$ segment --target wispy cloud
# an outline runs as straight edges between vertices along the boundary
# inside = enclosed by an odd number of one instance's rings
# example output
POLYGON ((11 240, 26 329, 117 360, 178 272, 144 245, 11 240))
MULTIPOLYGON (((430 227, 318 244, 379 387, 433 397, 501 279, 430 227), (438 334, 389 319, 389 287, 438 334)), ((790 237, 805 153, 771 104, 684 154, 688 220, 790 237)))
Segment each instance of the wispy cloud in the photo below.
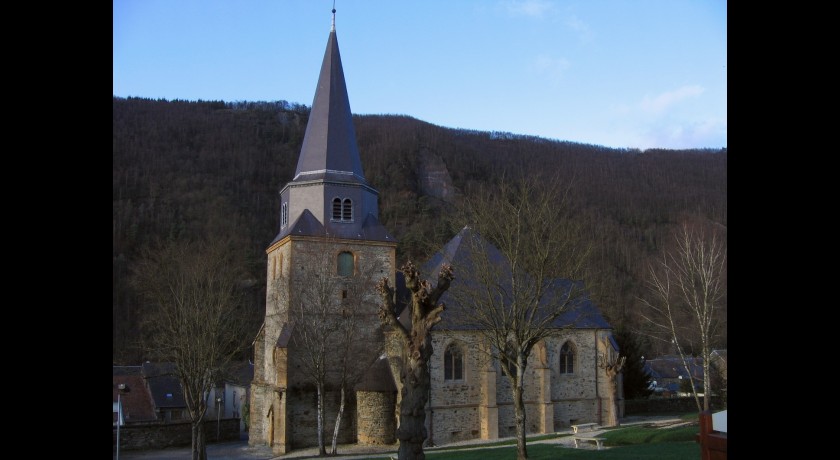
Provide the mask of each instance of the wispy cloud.
POLYGON ((554 8, 554 6, 552 2, 545 0, 506 0, 499 3, 508 13, 517 16, 542 17, 554 8))
POLYGON ((578 34, 578 38, 579 38, 581 42, 586 43, 590 42, 592 38, 593 34, 588 24, 583 21, 574 14, 565 21, 566 26, 567 26, 578 34))
POLYGON ((560 79, 571 65, 567 59, 563 58, 555 58, 545 55, 540 55, 535 59, 534 66, 539 73, 547 75, 554 80, 560 79))
POLYGON ((688 85, 672 91, 665 92, 655 96, 645 96, 640 104, 640 108, 645 112, 660 113, 666 110, 672 106, 686 99, 699 96, 704 92, 704 88, 698 85, 688 85))

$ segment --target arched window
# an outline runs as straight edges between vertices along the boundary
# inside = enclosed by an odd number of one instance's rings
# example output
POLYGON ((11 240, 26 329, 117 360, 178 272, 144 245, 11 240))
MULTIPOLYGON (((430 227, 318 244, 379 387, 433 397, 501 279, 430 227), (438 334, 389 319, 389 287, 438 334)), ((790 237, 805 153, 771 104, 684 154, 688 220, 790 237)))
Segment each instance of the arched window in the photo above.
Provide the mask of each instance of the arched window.
POLYGON ((341 220, 341 211, 342 203, 340 198, 334 198, 333 200, 332 211, 332 220, 339 221, 341 220))
POLYGON ((454 344, 450 344, 446 349, 444 355, 444 380, 463 380, 464 378, 463 354, 460 348, 454 344))
POLYGON ((337 271, 338 275, 343 276, 352 276, 354 273, 354 257, 352 253, 345 251, 338 254, 337 263, 337 271))
POLYGON ((288 203, 282 203, 281 208, 281 228, 287 227, 288 223, 288 203))
POLYGON ((561 374, 572 374, 574 371, 574 363, 575 355, 573 347, 570 342, 566 342, 561 348, 559 357, 560 361, 559 372, 561 374))
POLYGON ((353 220, 352 200, 349 198, 342 199, 337 197, 332 200, 332 214, 331 221, 338 222, 352 222, 353 220))
POLYGON ((342 221, 348 222, 352 221, 352 202, 349 198, 345 198, 343 202, 342 213, 342 221))

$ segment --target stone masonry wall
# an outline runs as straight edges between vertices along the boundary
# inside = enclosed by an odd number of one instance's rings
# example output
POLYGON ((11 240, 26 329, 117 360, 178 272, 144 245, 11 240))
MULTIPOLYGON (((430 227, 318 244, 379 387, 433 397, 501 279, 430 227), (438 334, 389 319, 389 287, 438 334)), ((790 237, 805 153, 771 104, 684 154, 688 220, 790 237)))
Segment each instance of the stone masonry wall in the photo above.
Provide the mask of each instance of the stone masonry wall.
POLYGON ((251 399, 250 404, 249 445, 266 445, 268 437, 268 427, 267 412, 273 397, 271 388, 262 384, 252 383, 250 394, 251 399))
POLYGON ((396 399, 396 392, 376 392, 358 391, 357 396, 357 420, 358 444, 393 444, 396 440, 395 436, 396 424, 394 413, 394 406, 396 399))
MULTIPOLYGON (((287 367, 278 367, 274 360, 274 348, 285 321, 294 319, 295 311, 289 307, 289 301, 294 305, 295 285, 309 282, 302 266, 313 254, 336 255, 343 251, 349 251, 355 255, 357 275, 377 279, 388 276, 393 286, 395 277, 395 249, 393 245, 368 242, 334 241, 325 244, 323 240, 301 238, 291 240, 270 252, 267 277, 269 284, 266 301, 265 338, 266 349, 263 356, 265 383, 285 387, 284 399, 285 414, 276 413, 274 417, 285 417, 288 448, 299 448, 317 445, 317 400, 314 383, 304 372, 302 361, 306 351, 296 348, 294 331, 286 349, 288 358, 287 367)), ((361 306, 355 306, 353 312, 359 325, 357 332, 358 343, 369 343, 366 349, 376 350, 383 340, 378 317, 378 298, 372 288, 361 306)), ((248 436, 250 445, 267 445, 268 437, 266 421, 260 427, 257 418, 265 419, 271 398, 270 391, 252 396, 252 429, 248 436)), ((327 391, 325 397, 325 434, 331 438, 340 400, 337 371, 327 376, 327 391)), ((355 392, 347 391, 338 443, 353 443, 357 440, 355 392)))
MULTIPOLYGON (((607 410, 607 383, 604 371, 597 366, 597 343, 595 330, 568 330, 561 337, 545 339, 543 350, 533 352, 529 359, 525 383, 526 429, 529 433, 554 432, 572 423, 599 422, 599 408, 602 418, 607 410), (541 368, 548 368, 550 399, 552 405, 553 425, 543 429, 541 418, 544 397, 540 389, 540 374, 546 372, 541 368), (575 358, 573 374, 559 374, 559 351, 567 340, 572 342, 575 350, 575 358)), ((486 356, 478 350, 477 333, 443 331, 434 333, 433 340, 434 353, 430 365, 432 387, 431 400, 432 417, 427 426, 431 431, 434 443, 441 444, 463 439, 479 438, 481 421, 478 416, 483 399, 480 377, 483 369, 490 367, 496 371, 496 393, 493 399, 498 410, 498 435, 502 437, 515 435, 515 418, 510 380, 502 373, 498 363, 488 363, 486 356), (443 357, 447 346, 453 343, 462 346, 465 361, 464 380, 444 381, 443 357)), ((600 337, 610 332, 600 330, 596 336, 600 337)))
MULTIPOLYGON (((154 422, 149 422, 121 426, 119 435, 120 439, 120 450, 132 450, 161 449, 169 447, 177 447, 190 446, 192 442, 191 422, 172 422, 168 423, 154 422)), ((219 437, 218 442, 226 442, 240 439, 239 424, 240 418, 219 419, 218 424, 219 437)), ((206 421, 204 425, 206 440, 208 444, 217 442, 217 421, 206 421)), ((113 448, 116 449, 117 431, 116 425, 113 429, 113 448)))

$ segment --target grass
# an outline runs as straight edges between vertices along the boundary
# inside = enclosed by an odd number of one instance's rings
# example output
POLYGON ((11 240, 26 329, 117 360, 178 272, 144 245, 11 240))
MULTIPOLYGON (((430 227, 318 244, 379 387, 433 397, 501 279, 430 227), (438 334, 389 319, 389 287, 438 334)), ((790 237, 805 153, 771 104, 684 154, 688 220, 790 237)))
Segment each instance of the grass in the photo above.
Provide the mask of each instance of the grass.
MULTIPOLYGON (((532 460, 547 460, 560 458, 578 460, 671 460, 680 460, 700 458, 700 446, 695 442, 682 441, 684 442, 668 442, 656 444, 640 444, 616 447, 604 450, 584 449, 578 449, 563 447, 556 444, 529 444, 527 448, 528 452, 528 458, 532 460)), ((425 452, 427 458, 431 460, 510 460, 516 458, 516 446, 506 446, 502 447, 437 453, 425 452)))
MULTIPOLYGON (((700 458, 700 445, 694 441, 699 429, 697 425, 672 428, 658 428, 649 426, 637 425, 606 430, 598 436, 606 438, 605 445, 611 448, 603 450, 567 448, 556 444, 537 444, 532 441, 562 437, 570 435, 541 435, 528 438, 528 457, 535 460, 562 459, 585 460, 593 459, 606 460, 636 459, 641 460, 682 460, 688 458, 700 458)), ((425 451, 426 457, 433 460, 509 460, 516 457, 515 439, 499 442, 448 449, 446 452, 425 451)), ((698 414, 687 414, 679 418, 685 421, 696 421, 698 414)))

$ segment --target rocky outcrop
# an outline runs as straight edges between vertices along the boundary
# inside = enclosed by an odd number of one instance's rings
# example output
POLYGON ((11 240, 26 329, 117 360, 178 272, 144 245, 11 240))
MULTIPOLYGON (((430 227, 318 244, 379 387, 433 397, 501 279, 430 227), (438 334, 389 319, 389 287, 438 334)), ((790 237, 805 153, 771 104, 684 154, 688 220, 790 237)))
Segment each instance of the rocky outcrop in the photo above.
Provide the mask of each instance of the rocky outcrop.
POLYGON ((455 195, 455 191, 451 177, 446 166, 440 156, 426 149, 420 152, 417 176, 418 176, 420 190, 423 195, 431 196, 442 200, 446 202, 452 202, 455 195))

